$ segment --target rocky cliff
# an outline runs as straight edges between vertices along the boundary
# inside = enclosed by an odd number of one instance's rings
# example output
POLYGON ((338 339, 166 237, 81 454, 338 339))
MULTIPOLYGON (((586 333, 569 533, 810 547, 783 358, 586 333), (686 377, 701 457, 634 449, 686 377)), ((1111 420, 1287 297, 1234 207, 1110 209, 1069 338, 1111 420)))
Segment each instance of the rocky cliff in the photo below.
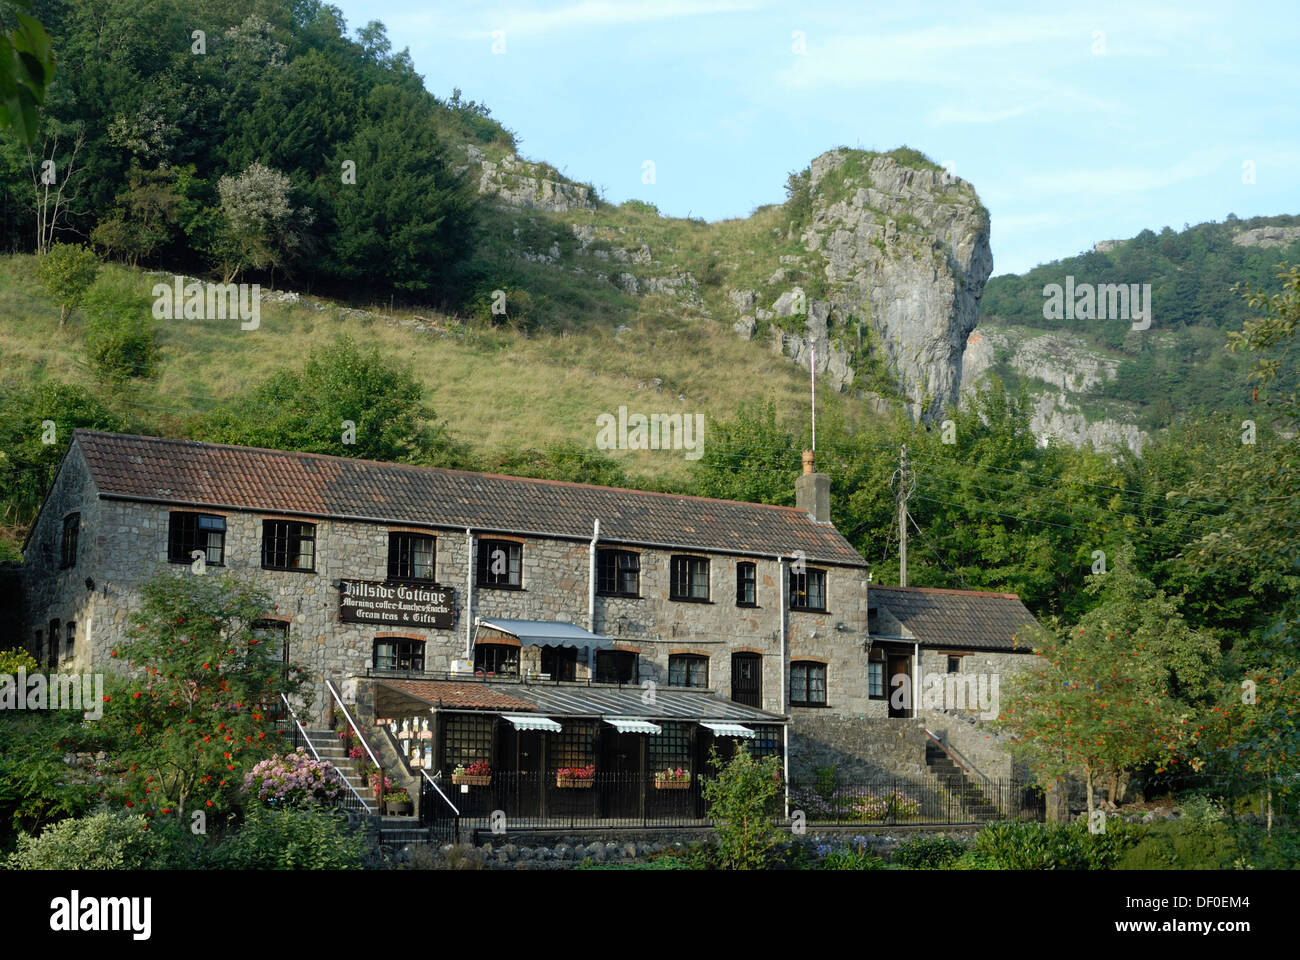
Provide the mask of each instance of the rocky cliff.
POLYGON ((632 202, 616 208, 597 200, 586 186, 569 182, 548 167, 511 156, 493 162, 471 147, 467 158, 480 192, 528 218, 529 228, 514 231, 518 259, 562 269, 636 298, 659 295, 731 325, 744 339, 762 338, 776 353, 807 369, 815 355, 818 378, 832 390, 855 390, 879 411, 900 400, 914 417, 930 422, 958 403, 962 352, 976 322, 980 297, 992 269, 988 214, 971 186, 906 147, 885 155, 841 148, 819 155, 801 175, 802 193, 781 207, 762 207, 747 220, 705 224, 657 217, 646 223, 647 204, 632 202), (538 229, 538 215, 545 216, 550 230, 538 229))

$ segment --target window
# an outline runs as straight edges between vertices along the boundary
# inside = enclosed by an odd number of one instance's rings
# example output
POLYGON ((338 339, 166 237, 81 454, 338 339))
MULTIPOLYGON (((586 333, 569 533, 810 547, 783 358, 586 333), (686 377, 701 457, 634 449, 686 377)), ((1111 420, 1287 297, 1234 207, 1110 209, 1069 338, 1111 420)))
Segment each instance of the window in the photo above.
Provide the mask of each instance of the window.
POLYGON ((405 638, 378 638, 374 641, 373 664, 375 670, 424 672, 424 640, 405 638))
POLYGON ((494 719, 490 716, 479 716, 459 714, 444 714, 442 721, 442 770, 449 771, 462 764, 468 765, 477 761, 492 762, 493 758, 492 746, 493 742, 494 719))
POLYGON ((826 611, 826 572, 821 570, 807 569, 802 573, 796 573, 792 566, 790 574, 790 610, 826 611))
POLYGON ((389 533, 388 578, 392 580, 414 580, 435 581, 435 540, 433 536, 410 533, 389 533))
POLYGON ((207 565, 221 566, 224 562, 224 542, 227 522, 224 517, 194 513, 171 512, 169 518, 168 558, 170 562, 192 562, 194 550, 205 553, 204 560, 207 565))
POLYGON ((873 657, 868 664, 868 694, 870 699, 885 699, 885 691, 884 680, 885 664, 882 653, 878 659, 873 652, 873 657))
POLYGON ((602 595, 612 596, 639 597, 639 554, 630 551, 607 549, 597 549, 597 592, 602 595))
POLYGON ((742 562, 737 564, 737 592, 736 601, 737 605, 749 607, 756 606, 756 564, 751 562, 742 562))
POLYGON ((673 556, 671 560, 671 577, 670 598, 674 600, 684 600, 705 602, 709 601, 709 559, 680 556, 673 556))
POLYGON ((679 722, 660 722, 661 734, 645 738, 648 766, 651 771, 661 771, 668 768, 674 769, 681 767, 684 773, 694 773, 692 761, 691 724, 679 722))
POLYGON ((630 684, 637 681, 638 654, 629 651, 609 650, 598 650, 596 654, 596 683, 630 684))
POLYGON ((790 700, 792 705, 806 706, 813 705, 826 706, 826 665, 814 662, 792 662, 790 669, 790 700))
POLYGON ((596 764, 596 755, 595 746, 597 723, 593 721, 565 719, 561 733, 550 733, 547 746, 547 767, 551 773, 560 768, 583 767, 596 764))
POLYGON ((708 687, 708 658, 703 656, 682 654, 669 656, 669 686, 698 687, 708 687))
POLYGON ((74 513, 65 518, 63 522, 61 548, 61 569, 76 566, 77 554, 79 534, 79 513, 74 513))
POLYGON ((947 673, 957 673, 961 672, 961 656, 957 655, 947 655, 947 673))
POLYGON ((264 520, 263 525, 263 546, 262 567, 269 569, 296 570, 315 572, 315 524, 281 520, 264 520))
POLYGON ((732 654, 731 699, 736 702, 761 709, 762 700, 761 687, 761 655, 746 652, 732 654))
POLYGON ((514 645, 504 644, 478 643, 475 647, 474 668, 476 672, 481 671, 485 674, 519 676, 519 658, 520 648, 514 645))
POLYGON ((478 544, 477 583, 480 586, 521 589, 522 544, 512 541, 481 539, 478 544))
POLYGON ((49 623, 47 658, 48 669, 52 671, 57 669, 59 658, 58 654, 59 648, 59 634, 60 620, 54 619, 49 623))
POLYGON ((68 622, 66 625, 66 634, 65 657, 71 659, 74 655, 76 628, 75 622, 68 622))
POLYGON ((552 680, 572 681, 576 680, 577 648, 571 647, 552 647, 542 646, 540 650, 540 669, 542 674, 547 676, 552 680))

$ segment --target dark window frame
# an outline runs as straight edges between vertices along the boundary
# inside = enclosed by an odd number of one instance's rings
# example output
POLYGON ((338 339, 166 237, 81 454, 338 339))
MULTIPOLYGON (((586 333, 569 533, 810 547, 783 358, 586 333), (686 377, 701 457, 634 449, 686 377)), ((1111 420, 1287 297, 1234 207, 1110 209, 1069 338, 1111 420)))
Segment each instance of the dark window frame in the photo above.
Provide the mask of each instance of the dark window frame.
POLYGON ((400 580, 436 584, 437 539, 435 535, 406 531, 389 531, 387 578, 391 580, 400 580), (417 541, 428 541, 428 577, 417 575, 416 550, 417 541), (403 569, 411 571, 403 574, 403 569))
POLYGON ((825 569, 807 567, 803 573, 796 573, 792 566, 789 577, 789 609, 793 611, 821 613, 829 612, 827 606, 828 575, 825 569), (813 583, 819 584, 821 606, 813 605, 812 600, 817 599, 813 594, 813 583))
POLYGON ((790 665, 790 706, 817 707, 827 706, 827 665, 818 661, 792 661, 790 665), (813 684, 819 673, 820 677, 820 684, 813 684), (796 671, 803 675, 796 679, 796 671))
POLYGON ((750 561, 741 561, 736 564, 737 586, 736 607, 757 608, 757 563, 750 561), (745 599, 747 594, 750 599, 745 599))
POLYGON ((262 535, 262 569, 294 572, 315 573, 317 556, 316 545, 316 524, 294 520, 264 519, 262 535), (311 567, 295 565, 301 561, 304 555, 302 547, 306 542, 311 544, 311 567), (284 565, 273 563, 281 554, 284 558, 284 565))
POLYGON ((224 554, 227 529, 226 518, 222 516, 191 511, 170 511, 169 515, 168 532, 168 562, 191 564, 193 550, 203 550, 205 564, 211 566, 224 566, 224 554), (205 532, 209 537, 214 533, 219 534, 220 540, 217 546, 217 560, 212 559, 212 542, 200 543, 205 532), (218 528, 212 521, 221 523, 218 528), (205 521, 209 522, 208 527, 203 526, 205 521))
POLYGON ((80 521, 80 512, 74 512, 63 518, 60 548, 60 569, 69 569, 76 566, 79 543, 80 521))
POLYGON ((400 637, 375 637, 372 646, 372 669, 378 672, 402 672, 423 673, 425 668, 426 641, 418 638, 400 637), (392 647, 392 652, 383 656, 384 664, 381 666, 380 645, 392 647))
POLYGON ((874 650, 868 661, 868 699, 873 700, 888 700, 885 674, 887 667, 887 660, 882 651, 880 655, 875 655, 874 650))
POLYGON ((496 676, 518 677, 520 670, 521 649, 518 645, 485 641, 480 641, 475 644, 474 659, 474 669, 476 674, 481 670, 485 675, 491 673, 496 676))
POLYGON ((522 560, 523 542, 488 538, 480 538, 477 543, 476 586, 492 589, 522 590, 522 560), (490 564, 491 553, 498 548, 505 549, 507 570, 504 575, 496 574, 491 573, 490 564), (503 580, 492 579, 501 576, 505 576, 503 580))
POLYGON ((711 566, 709 558, 690 555, 673 555, 670 560, 670 600, 680 602, 711 603, 711 566), (704 596, 696 595, 695 591, 699 584, 697 573, 702 566, 703 572, 704 596))
POLYGON ((947 666, 946 673, 960 673, 962 665, 962 655, 946 654, 947 662, 947 666))
POLYGON ((64 651, 64 659, 72 659, 75 655, 76 625, 76 621, 67 621, 64 628, 66 639, 64 651))
POLYGON ((585 656, 580 662, 578 655, 579 651, 577 647, 567 646, 540 646, 540 673, 548 677, 552 681, 577 682, 577 666, 586 664, 585 656))
POLYGON ((709 657, 697 654, 673 654, 669 656, 668 685, 672 686, 692 688, 709 688, 709 657), (695 668, 699 668, 702 676, 703 683, 695 683, 691 682, 696 672, 695 668), (674 682, 674 675, 679 672, 684 675, 685 683, 674 682), (674 667, 681 667, 680 671, 675 670, 674 667))
POLYGON ((640 554, 635 551, 611 548, 597 548, 597 595, 604 596, 640 599, 640 554), (626 580, 630 576, 632 589, 626 589, 626 580))
POLYGON ((637 683, 639 676, 639 655, 631 651, 621 650, 597 650, 596 654, 595 669, 596 674, 595 682, 625 685, 637 683))

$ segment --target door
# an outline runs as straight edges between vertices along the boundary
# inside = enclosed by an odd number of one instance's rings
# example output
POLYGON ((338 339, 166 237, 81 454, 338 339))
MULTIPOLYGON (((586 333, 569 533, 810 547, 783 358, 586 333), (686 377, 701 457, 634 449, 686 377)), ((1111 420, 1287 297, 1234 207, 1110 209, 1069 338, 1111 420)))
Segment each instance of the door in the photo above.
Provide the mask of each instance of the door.
POLYGON ((913 715, 912 706, 913 685, 910 670, 910 657, 905 654, 892 654, 887 657, 887 687, 886 694, 889 704, 888 717, 909 718, 913 715))
POLYGON ((755 708, 761 708, 761 656, 753 653, 737 653, 732 655, 732 681, 731 700, 755 708))

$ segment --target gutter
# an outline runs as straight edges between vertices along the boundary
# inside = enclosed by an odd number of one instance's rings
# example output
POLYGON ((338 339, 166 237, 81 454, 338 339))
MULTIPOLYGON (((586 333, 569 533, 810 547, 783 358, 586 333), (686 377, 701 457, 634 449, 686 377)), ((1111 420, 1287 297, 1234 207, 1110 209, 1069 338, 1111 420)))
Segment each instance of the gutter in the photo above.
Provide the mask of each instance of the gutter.
POLYGON ((466 653, 468 665, 472 667, 474 658, 472 629, 474 625, 473 606, 473 574, 476 566, 474 560, 474 541, 471 529, 468 526, 465 530, 467 553, 465 601, 466 653))

